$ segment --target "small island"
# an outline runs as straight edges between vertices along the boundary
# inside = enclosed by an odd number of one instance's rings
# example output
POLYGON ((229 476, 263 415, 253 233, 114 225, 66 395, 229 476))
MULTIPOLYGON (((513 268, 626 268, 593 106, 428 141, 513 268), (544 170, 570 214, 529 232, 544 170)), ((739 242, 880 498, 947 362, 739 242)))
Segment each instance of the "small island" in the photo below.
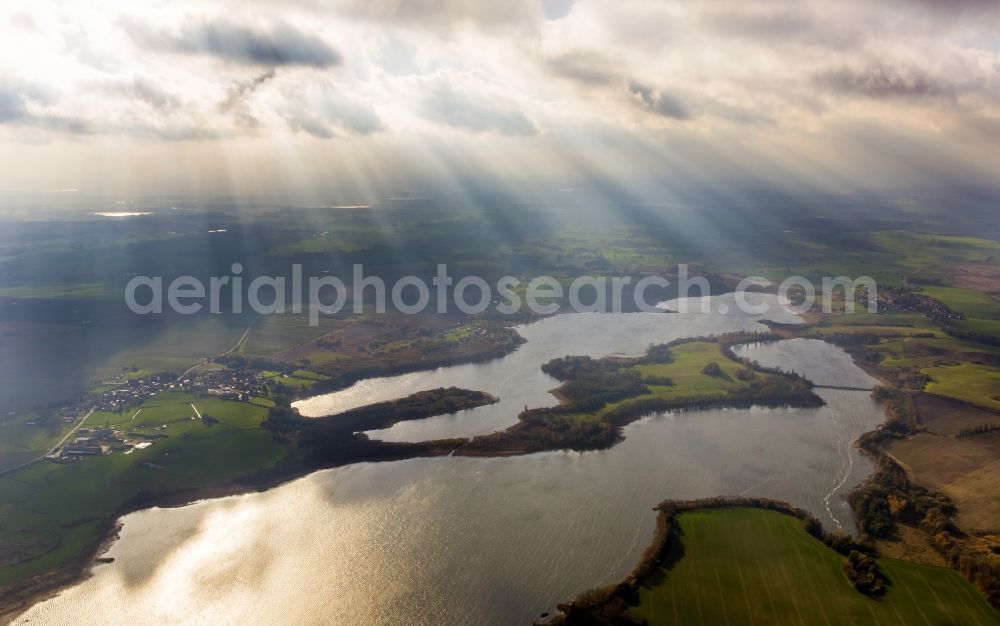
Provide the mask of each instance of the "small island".
POLYGON ((561 401, 556 407, 527 409, 520 414, 518 423, 502 432, 476 437, 455 452, 460 455, 482 456, 519 454, 556 449, 590 450, 610 447, 622 439, 622 427, 646 415, 667 411, 729 407, 770 406, 812 407, 823 405, 822 399, 814 393, 811 382, 797 375, 766 368, 736 356, 731 348, 738 344, 775 340, 776 336, 765 333, 734 333, 716 337, 687 338, 651 346, 644 356, 636 358, 609 357, 601 359, 573 356, 554 359, 543 365, 542 370, 563 383, 554 393, 561 401))

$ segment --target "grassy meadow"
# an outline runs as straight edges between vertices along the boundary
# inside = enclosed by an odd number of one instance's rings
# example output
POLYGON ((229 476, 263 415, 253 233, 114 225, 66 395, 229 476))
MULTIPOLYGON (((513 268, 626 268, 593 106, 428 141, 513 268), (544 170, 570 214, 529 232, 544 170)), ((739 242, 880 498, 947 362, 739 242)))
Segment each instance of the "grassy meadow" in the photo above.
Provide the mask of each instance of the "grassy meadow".
POLYGON ((801 520, 778 512, 747 507, 690 511, 677 516, 680 544, 673 549, 671 565, 656 574, 652 585, 641 588, 638 606, 632 607, 632 616, 653 626, 661 624, 696 626, 756 624, 781 625, 815 624, 828 625, 877 623, 884 626, 993 625, 1000 623, 1000 618, 978 591, 953 570, 880 558, 879 565, 889 581, 889 589, 882 599, 873 600, 855 591, 843 572, 841 556, 805 532, 801 520))
POLYGON ((931 377, 925 388, 928 392, 989 408, 1000 410, 1000 368, 975 363, 965 362, 958 364, 944 364, 922 370, 923 373, 931 377))
POLYGON ((758 371, 753 372, 752 378, 741 378, 741 373, 745 376, 746 366, 734 361, 724 354, 721 345, 714 341, 693 341, 670 346, 671 361, 667 363, 642 363, 625 367, 625 371, 636 372, 647 387, 650 393, 609 403, 593 413, 571 413, 561 417, 574 421, 599 421, 609 413, 637 400, 653 398, 681 402, 709 402, 726 398, 730 393, 749 389, 753 381, 783 383, 788 379, 777 375, 758 371), (713 363, 718 366, 718 372, 714 374, 705 373, 705 368, 713 363))

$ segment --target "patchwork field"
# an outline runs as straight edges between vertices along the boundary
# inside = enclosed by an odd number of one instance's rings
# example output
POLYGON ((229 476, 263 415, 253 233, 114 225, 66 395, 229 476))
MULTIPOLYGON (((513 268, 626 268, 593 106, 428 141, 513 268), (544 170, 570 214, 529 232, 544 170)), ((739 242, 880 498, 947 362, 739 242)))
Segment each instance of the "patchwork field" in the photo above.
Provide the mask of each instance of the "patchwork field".
POLYGON ((880 247, 899 256, 897 263, 901 268, 928 273, 940 272, 944 268, 949 268, 966 264, 996 265, 996 260, 1000 255, 1000 243, 991 240, 966 236, 955 236, 913 232, 909 231, 885 231, 874 234, 872 238, 880 247))
POLYGON ((761 509, 727 508, 682 512, 677 518, 681 539, 672 552, 669 567, 660 570, 654 585, 641 588, 638 606, 632 607, 632 616, 638 621, 647 620, 648 625, 789 624, 818 624, 832 626, 841 624, 922 625, 992 625, 1000 623, 1000 617, 974 588, 953 570, 880 558, 879 565, 891 584, 883 598, 874 601, 854 590, 842 570, 843 557, 806 533, 800 520, 781 513, 761 509))
POLYGON ((921 422, 927 430, 902 440, 893 440, 888 445, 889 452, 910 471, 917 482, 945 493, 958 507, 958 523, 965 530, 975 532, 997 532, 1000 528, 1000 430, 962 437, 956 436, 964 429, 972 429, 983 425, 1000 423, 1000 415, 932 396, 921 395, 917 404, 921 422))

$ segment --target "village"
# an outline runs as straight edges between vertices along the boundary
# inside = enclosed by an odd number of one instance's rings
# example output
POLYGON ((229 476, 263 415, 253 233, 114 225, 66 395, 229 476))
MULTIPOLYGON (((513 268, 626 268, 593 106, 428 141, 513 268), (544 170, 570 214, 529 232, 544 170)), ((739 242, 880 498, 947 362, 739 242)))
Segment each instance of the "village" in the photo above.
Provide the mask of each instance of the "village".
MULTIPOLYGON (((90 394, 76 402, 60 408, 46 420, 35 420, 26 424, 42 426, 52 423, 57 416, 62 425, 77 424, 75 428, 45 456, 51 459, 74 460, 117 452, 129 454, 134 450, 149 447, 157 440, 166 436, 160 432, 166 426, 148 426, 142 423, 126 430, 121 424, 85 427, 86 418, 96 412, 123 414, 132 410, 131 422, 140 414, 142 405, 160 393, 183 392, 202 397, 245 402, 261 394, 266 386, 266 377, 261 373, 243 370, 222 369, 199 373, 188 372, 180 377, 170 373, 166 373, 130 379, 113 388, 90 394)), ((192 419, 212 420, 211 416, 202 416, 192 403, 192 419)))

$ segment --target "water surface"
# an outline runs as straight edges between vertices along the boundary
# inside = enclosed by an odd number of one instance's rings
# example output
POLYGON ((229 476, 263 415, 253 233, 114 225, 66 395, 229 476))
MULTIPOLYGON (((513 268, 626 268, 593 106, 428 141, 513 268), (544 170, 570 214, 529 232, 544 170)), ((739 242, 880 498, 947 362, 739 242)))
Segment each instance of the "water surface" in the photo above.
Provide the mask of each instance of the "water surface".
POLYGON ((739 356, 750 358, 765 366, 778 368, 784 371, 800 374, 817 384, 870 389, 878 384, 877 380, 858 367, 854 366, 852 359, 846 352, 832 344, 819 340, 797 338, 778 342, 757 343, 734 347, 734 352, 739 356))
MULTIPOLYGON (((206 501, 178 509, 152 509, 125 516, 121 538, 108 552, 116 561, 95 567, 91 578, 32 608, 21 620, 26 623, 141 623, 525 624, 586 589, 622 578, 651 539, 654 522, 653 506, 664 498, 696 498, 722 494, 767 496, 787 500, 818 515, 827 527, 854 529, 842 495, 872 470, 870 464, 849 443, 884 419, 881 410, 864 391, 819 390, 827 406, 806 409, 760 408, 661 413, 626 426, 624 442, 608 450, 582 453, 557 452, 493 459, 447 457, 358 465, 317 472, 267 492, 206 501)), ((670 338, 672 313, 654 318, 593 316, 604 326, 585 316, 557 316, 533 337, 537 324, 523 328, 532 362, 564 354, 640 353, 652 336, 670 338), (531 352, 532 342, 546 342, 555 353, 531 352), (648 324, 651 336, 634 332, 648 324)), ((839 349, 820 342, 794 343, 797 371, 819 375, 828 385, 862 380, 859 371, 839 349)), ((757 325, 751 320, 720 319, 687 327, 690 334, 757 325)), ((787 344, 746 347, 747 355, 769 365, 786 354, 787 344)), ((368 397, 386 397, 437 382, 432 372, 405 389, 370 388, 368 397)), ((494 391, 491 379, 469 378, 461 385, 494 391)), ((530 375, 509 372, 508 390, 530 375)), ((543 380, 531 389, 541 397, 553 383, 543 380)), ((478 369, 493 377, 499 369, 478 369)))
MULTIPOLYGON (((556 405, 557 399, 549 393, 561 383, 540 371, 541 365, 555 357, 573 355, 600 357, 611 355, 640 356, 651 343, 663 343, 677 338, 740 331, 767 331, 761 319, 794 323, 802 321, 780 307, 777 297, 766 294, 749 294, 748 299, 752 304, 767 303, 772 309, 764 315, 743 314, 734 304, 732 294, 711 297, 708 310, 728 309, 727 314, 693 312, 701 309, 692 303, 688 313, 563 314, 516 328, 527 341, 512 354, 486 363, 460 365, 396 376, 365 379, 346 389, 298 401, 293 404, 303 416, 314 417, 334 414, 376 402, 397 399, 418 391, 454 386, 489 392, 500 399, 499 403, 467 410, 456 414, 399 423, 387 429, 368 431, 369 437, 390 441, 415 441, 486 434, 515 424, 517 415, 526 407, 534 408, 556 405)), ((675 311, 681 305, 677 299, 662 304, 675 311)))

